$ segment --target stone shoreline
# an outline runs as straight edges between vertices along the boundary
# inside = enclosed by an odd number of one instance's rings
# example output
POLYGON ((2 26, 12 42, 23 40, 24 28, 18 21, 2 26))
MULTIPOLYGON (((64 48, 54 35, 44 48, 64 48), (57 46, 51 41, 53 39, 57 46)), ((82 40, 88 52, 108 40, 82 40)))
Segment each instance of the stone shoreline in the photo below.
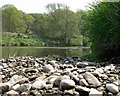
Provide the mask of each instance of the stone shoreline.
POLYGON ((27 57, 16 57, 12 58, 0 59, 0 92, 1 96, 120 96, 120 86, 119 73, 120 75, 119 65, 117 66, 114 64, 110 64, 106 65, 105 63, 98 63, 86 61, 81 60, 81 59, 76 57, 72 58, 72 57, 67 58, 55 57, 42 57, 38 58, 30 56, 25 56, 27 57))

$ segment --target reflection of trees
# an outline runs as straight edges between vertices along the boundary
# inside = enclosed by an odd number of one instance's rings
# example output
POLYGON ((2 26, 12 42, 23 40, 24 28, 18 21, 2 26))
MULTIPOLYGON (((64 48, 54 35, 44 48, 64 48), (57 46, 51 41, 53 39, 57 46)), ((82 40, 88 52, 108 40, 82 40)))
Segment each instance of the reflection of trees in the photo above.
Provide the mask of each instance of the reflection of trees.
POLYGON ((69 57, 78 56, 82 56, 90 53, 90 50, 88 49, 81 49, 83 48, 75 49, 56 49, 52 48, 54 49, 48 48, 3 48, 3 52, 2 50, 3 54, 2 53, 3 59, 5 57, 12 56, 16 55, 14 56, 29 56, 42 57, 50 55, 50 56, 57 55, 64 57, 66 57, 71 56, 69 57))

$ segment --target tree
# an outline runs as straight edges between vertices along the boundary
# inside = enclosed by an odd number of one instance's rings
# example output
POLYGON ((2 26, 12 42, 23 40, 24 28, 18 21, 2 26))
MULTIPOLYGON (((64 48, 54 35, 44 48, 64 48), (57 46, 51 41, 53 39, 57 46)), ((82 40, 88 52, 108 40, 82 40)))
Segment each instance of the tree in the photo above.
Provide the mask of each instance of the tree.
POLYGON ((22 20, 22 15, 21 11, 17 10, 17 9, 14 5, 8 4, 6 6, 5 4, 2 8, 2 17, 3 21, 2 28, 3 26, 3 31, 14 32, 24 32, 25 30, 25 24, 23 18, 22 20))
POLYGON ((86 25, 88 25, 88 23, 89 23, 87 18, 89 15, 89 10, 80 10, 76 12, 76 14, 79 18, 79 29, 83 37, 83 46, 90 46, 91 44, 88 34, 87 35, 88 31, 87 33, 88 29, 87 30, 86 25))
POLYGON ((48 16, 44 14, 31 14, 29 15, 33 16, 34 20, 32 28, 33 33, 37 35, 37 36, 41 38, 45 38, 47 34, 46 35, 48 27, 46 26, 48 26, 48 22, 47 21, 48 16))
POLYGON ((78 29, 79 29, 78 26, 78 22, 79 18, 78 17, 73 11, 69 10, 67 6, 66 5, 58 4, 51 4, 47 5, 47 7, 49 11, 49 27, 51 34, 50 36, 55 37, 57 37, 60 41, 62 45, 69 45, 72 38, 73 38, 77 35, 80 35, 80 33, 78 29))
POLYGON ((89 21, 88 25, 85 27, 90 30, 88 31, 90 38, 92 42, 92 51, 95 56, 96 57, 100 59, 105 60, 105 58, 108 60, 113 57, 120 56, 119 54, 120 52, 120 9, 119 11, 120 7, 120 2, 97 2, 93 4, 92 3, 90 7, 91 9, 89 13, 88 19, 89 21))
POLYGON ((23 17, 23 19, 26 25, 26 28, 25 33, 27 33, 31 30, 33 25, 34 19, 31 15, 27 14, 24 14, 23 17))

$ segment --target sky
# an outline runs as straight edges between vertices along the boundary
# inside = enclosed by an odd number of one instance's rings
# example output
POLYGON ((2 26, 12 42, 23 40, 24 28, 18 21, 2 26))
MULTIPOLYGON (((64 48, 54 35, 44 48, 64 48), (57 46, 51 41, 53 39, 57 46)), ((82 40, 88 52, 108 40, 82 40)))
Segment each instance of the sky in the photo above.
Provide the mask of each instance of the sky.
POLYGON ((61 3, 66 5, 69 6, 70 10, 74 11, 75 13, 76 11, 81 9, 86 10, 86 7, 84 7, 88 5, 88 3, 91 3, 96 0, 0 0, 0 7, 1 7, 6 4, 13 4, 18 10, 22 10, 23 12, 30 13, 43 13, 47 12, 46 8, 45 7, 47 4, 52 3, 61 3))

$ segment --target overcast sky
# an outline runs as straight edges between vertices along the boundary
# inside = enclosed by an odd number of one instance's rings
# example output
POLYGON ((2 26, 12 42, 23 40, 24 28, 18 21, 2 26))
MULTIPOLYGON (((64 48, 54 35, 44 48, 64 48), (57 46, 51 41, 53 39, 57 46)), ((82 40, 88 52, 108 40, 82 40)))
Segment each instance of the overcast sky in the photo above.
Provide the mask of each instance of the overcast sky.
POLYGON ((1 7, 6 4, 12 4, 20 10, 24 11, 22 12, 31 13, 43 13, 48 11, 45 9, 45 6, 50 3, 62 3, 70 7, 70 10, 73 10, 75 12, 80 9, 86 9, 85 5, 86 6, 89 5, 87 4, 92 2, 96 0, 0 0, 0 7, 1 7))

